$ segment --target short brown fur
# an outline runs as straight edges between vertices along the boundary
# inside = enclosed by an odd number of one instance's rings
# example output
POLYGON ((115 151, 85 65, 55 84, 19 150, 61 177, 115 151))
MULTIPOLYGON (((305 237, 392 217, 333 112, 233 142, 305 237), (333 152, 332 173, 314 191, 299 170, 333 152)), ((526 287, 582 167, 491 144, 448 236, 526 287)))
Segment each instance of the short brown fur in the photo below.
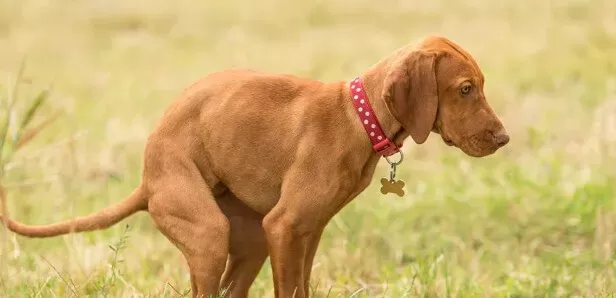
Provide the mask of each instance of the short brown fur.
MULTIPOLYGON (((147 140, 141 185, 124 201, 88 216, 50 225, 28 226, 7 218, 9 230, 28 237, 47 237, 106 228, 139 210, 147 210, 159 230, 182 251, 189 265, 193 296, 205 297, 229 286, 229 297, 244 297, 266 258, 271 257, 276 297, 307 297, 312 263, 323 229, 331 218, 370 184, 379 156, 374 152, 351 102, 348 83, 342 82, 325 83, 293 76, 246 70, 229 70, 211 74, 192 85, 171 105, 147 140)), ((493 153, 509 141, 503 125, 488 104, 483 93, 484 77, 476 62, 466 51, 443 37, 433 36, 403 48, 366 70, 361 76, 370 102, 388 137, 401 144, 409 135, 418 144, 425 142, 430 132, 439 133, 447 144, 456 146, 469 155, 479 157, 493 153)))

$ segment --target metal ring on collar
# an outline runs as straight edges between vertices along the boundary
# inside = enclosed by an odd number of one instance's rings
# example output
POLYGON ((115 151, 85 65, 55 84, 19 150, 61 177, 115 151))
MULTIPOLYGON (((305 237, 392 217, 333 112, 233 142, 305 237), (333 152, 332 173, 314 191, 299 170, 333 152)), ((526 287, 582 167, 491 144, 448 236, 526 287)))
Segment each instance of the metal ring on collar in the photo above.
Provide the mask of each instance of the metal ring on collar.
POLYGON ((391 161, 388 156, 385 156, 386 161, 391 165, 400 165, 398 164, 402 163, 404 157, 402 151, 400 151, 396 152, 400 154, 400 157, 398 161, 394 162, 391 161))

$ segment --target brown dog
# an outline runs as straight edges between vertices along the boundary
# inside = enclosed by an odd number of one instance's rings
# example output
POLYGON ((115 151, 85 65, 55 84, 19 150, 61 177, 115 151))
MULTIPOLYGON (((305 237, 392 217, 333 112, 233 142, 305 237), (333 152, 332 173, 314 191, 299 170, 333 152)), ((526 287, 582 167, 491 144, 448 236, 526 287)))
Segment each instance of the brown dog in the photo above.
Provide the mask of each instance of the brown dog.
MULTIPOLYGON (((6 218, 10 230, 27 237, 46 237, 107 228, 139 210, 147 210, 160 231, 181 250, 189 264, 193 296, 206 296, 228 286, 232 297, 244 297, 268 255, 271 259, 276 297, 306 297, 313 259, 324 227, 335 214, 368 186, 381 155, 374 151, 367 133, 354 105, 349 82, 324 83, 296 77, 243 70, 229 70, 212 74, 192 85, 172 104, 147 141, 142 182, 124 201, 88 216, 44 226, 28 226, 6 218)), ((368 101, 387 139, 399 144, 410 135, 417 144, 424 143, 431 131, 439 133, 446 144, 456 146, 468 155, 479 157, 491 154, 510 140, 503 126, 483 95, 484 76, 473 58, 457 45, 442 37, 429 37, 416 44, 404 47, 364 72, 360 77, 368 101)))

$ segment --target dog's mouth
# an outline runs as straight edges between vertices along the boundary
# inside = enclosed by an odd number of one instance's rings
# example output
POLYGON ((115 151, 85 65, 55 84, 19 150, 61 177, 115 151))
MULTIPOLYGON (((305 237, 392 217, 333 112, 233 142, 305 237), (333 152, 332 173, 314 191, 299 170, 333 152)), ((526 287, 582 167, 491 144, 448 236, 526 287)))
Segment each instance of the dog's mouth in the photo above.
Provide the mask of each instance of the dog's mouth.
POLYGON ((440 126, 437 126, 433 128, 433 131, 439 134, 446 145, 451 146, 455 146, 455 144, 451 139, 450 137, 445 134, 443 130, 440 126))
POLYGON ((494 143, 493 141, 482 138, 479 136, 475 135, 469 137, 459 148, 465 153, 470 156, 475 157, 482 157, 487 156, 492 154, 498 150, 499 146, 494 143))
POLYGON ((456 147, 460 149, 465 153, 470 156, 475 157, 481 157, 489 155, 495 152, 499 147, 492 139, 488 140, 480 136, 482 135, 471 135, 467 137, 462 138, 455 142, 452 139, 448 134, 444 133, 442 129, 436 128, 435 130, 441 137, 443 141, 446 145, 456 147))
POLYGON ((455 145, 453 141, 448 137, 443 134, 441 134, 441 136, 444 142, 449 146, 453 146, 455 145))

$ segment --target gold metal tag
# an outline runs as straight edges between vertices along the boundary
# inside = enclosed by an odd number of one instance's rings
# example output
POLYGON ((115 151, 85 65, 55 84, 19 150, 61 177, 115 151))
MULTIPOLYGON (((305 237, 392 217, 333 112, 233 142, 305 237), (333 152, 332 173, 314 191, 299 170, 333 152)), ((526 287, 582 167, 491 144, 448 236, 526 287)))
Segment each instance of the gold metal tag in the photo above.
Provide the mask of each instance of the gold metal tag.
POLYGON ((393 193, 399 196, 400 197, 404 196, 405 192, 404 192, 403 188, 406 184, 401 180, 395 181, 391 181, 386 178, 382 178, 381 181, 382 186, 381 189, 381 193, 384 194, 393 193))
POLYGON ((404 196, 405 193, 403 189, 405 185, 404 181, 400 180, 395 181, 397 165, 399 165, 403 160, 403 154, 399 150, 400 158, 397 162, 391 162, 387 156, 385 158, 388 163, 389 163, 390 167, 390 175, 389 179, 383 178, 380 180, 382 185, 381 190, 380 188, 382 194, 386 194, 391 193, 398 195, 400 197, 404 196))

